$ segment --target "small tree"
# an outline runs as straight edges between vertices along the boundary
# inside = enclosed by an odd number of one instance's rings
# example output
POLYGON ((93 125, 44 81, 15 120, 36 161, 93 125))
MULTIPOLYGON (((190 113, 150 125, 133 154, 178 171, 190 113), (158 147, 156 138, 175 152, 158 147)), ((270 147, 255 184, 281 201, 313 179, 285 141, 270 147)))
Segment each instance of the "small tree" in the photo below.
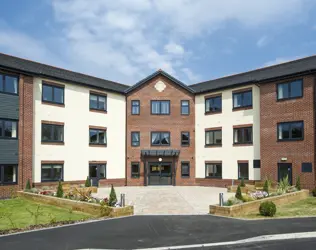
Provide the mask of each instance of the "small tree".
POLYGON ((57 192, 56 196, 60 198, 62 198, 64 193, 63 188, 61 182, 62 181, 59 181, 58 188, 57 187, 57 192))
POLYGON ((294 186, 298 189, 296 190, 301 190, 300 177, 299 175, 296 180, 296 185, 294 186))
POLYGON ((241 187, 245 187, 244 178, 242 178, 241 181, 240 185, 241 187))
POLYGON ((90 187, 91 185, 90 179, 88 175, 87 178, 85 182, 85 187, 90 187))
POLYGON ((242 195, 240 185, 238 185, 235 196, 237 199, 242 200, 242 195))
POLYGON ((269 195, 269 183, 267 179, 264 184, 263 191, 267 192, 269 195))
POLYGON ((113 183, 111 186, 111 190, 109 200, 109 204, 110 206, 114 206, 117 202, 117 199, 115 190, 113 186, 113 183))
POLYGON ((31 188, 30 181, 28 178, 26 185, 25 190, 30 190, 31 188))

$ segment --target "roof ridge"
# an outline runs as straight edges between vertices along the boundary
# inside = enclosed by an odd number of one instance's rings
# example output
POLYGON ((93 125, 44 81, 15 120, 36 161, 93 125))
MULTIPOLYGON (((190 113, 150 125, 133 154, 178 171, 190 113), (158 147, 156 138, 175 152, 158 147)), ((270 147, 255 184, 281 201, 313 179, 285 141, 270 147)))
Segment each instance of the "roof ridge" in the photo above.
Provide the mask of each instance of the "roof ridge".
POLYGON ((235 76, 239 76, 250 73, 276 67, 282 65, 292 63, 298 61, 308 59, 306 58, 316 57, 316 54, 313 55, 304 57, 303 57, 288 61, 268 66, 266 66, 259 68, 243 72, 229 75, 204 81, 189 85, 187 86, 196 86, 196 85, 208 82, 210 82, 227 78, 235 76))
POLYGON ((113 81, 90 75, 79 72, 74 71, 67 69, 55 66, 47 64, 32 60, 25 58, 15 56, 3 53, 4 52, 0 52, 0 55, 8 56, 14 58, 26 61, 33 63, 39 64, 45 66, 46 66, 57 69, 66 71, 71 73, 80 74, 80 75, 89 77, 101 80, 106 81, 123 86, 124 87, 130 87, 130 85, 128 85, 113 81))

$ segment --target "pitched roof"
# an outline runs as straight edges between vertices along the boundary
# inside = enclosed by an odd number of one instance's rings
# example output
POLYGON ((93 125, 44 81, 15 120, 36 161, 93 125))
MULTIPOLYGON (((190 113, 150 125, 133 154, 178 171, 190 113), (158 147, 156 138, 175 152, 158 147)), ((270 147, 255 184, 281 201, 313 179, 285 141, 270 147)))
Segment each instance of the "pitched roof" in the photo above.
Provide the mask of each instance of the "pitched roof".
POLYGON ((82 84, 120 93, 124 93, 125 90, 131 86, 125 85, 115 82, 75 72, 59 68, 36 62, 12 56, 0 53, 0 67, 5 69, 12 70, 16 70, 28 74, 44 77, 53 78, 57 80, 62 80, 82 84))
POLYGON ((170 75, 161 69, 157 71, 145 78, 135 84, 131 86, 127 89, 126 89, 125 93, 129 93, 155 77, 159 75, 163 75, 164 76, 173 82, 191 93, 194 93, 194 91, 191 87, 187 85, 175 78, 170 75))
POLYGON ((310 73, 316 70, 316 57, 315 55, 296 60, 267 67, 254 70, 234 75, 224 77, 199 83, 195 84, 189 86, 196 92, 194 93, 200 93, 217 90, 225 88, 234 87, 239 85, 262 82, 283 77, 306 73, 310 73))

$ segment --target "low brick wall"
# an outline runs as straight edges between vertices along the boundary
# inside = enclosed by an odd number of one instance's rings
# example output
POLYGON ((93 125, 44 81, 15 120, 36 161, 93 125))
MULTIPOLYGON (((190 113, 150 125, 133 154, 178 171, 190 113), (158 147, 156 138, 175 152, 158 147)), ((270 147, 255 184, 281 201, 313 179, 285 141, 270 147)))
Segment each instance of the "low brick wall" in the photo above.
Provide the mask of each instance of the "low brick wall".
POLYGON ((260 204, 265 201, 272 201, 277 205, 281 205, 298 201, 307 198, 309 195, 309 190, 302 190, 297 192, 289 193, 283 195, 270 197, 258 200, 231 206, 225 206, 221 207, 217 205, 211 205, 209 206, 209 210, 210 214, 218 215, 223 216, 232 216, 230 217, 238 216, 246 214, 253 212, 258 212, 259 210, 260 204))
MULTIPOLYGON (((91 214, 95 216, 101 216, 101 206, 97 204, 78 201, 50 196, 36 194, 20 191, 16 193, 20 197, 37 202, 51 205, 64 208, 71 209, 75 211, 78 211, 91 214)), ((133 206, 127 206, 125 207, 120 208, 113 207, 109 207, 111 210, 109 216, 110 217, 118 217, 122 216, 133 215, 134 214, 134 210, 133 206)))

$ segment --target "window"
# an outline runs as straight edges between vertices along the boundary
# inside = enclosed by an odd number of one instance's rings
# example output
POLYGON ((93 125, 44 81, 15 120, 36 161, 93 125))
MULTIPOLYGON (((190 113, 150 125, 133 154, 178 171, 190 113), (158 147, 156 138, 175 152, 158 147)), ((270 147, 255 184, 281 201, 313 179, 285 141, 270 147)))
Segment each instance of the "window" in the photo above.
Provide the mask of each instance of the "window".
POLYGON ((140 113, 140 101, 138 100, 132 100, 132 115, 139 115, 140 113))
POLYGON ((238 163, 238 177, 239 179, 243 179, 248 180, 249 176, 249 174, 248 163, 238 163))
POLYGON ((181 176, 182 178, 189 177, 190 177, 190 163, 188 162, 181 162, 181 176))
POLYGON ((278 141, 297 140, 303 140, 304 136, 304 125, 303 121, 298 121, 296 122, 290 122, 278 123, 278 141))
POLYGON ((131 178, 139 178, 140 176, 140 167, 138 162, 134 162, 134 164, 132 161, 131 166, 131 178))
POLYGON ((261 168, 261 161, 259 160, 253 160, 253 168, 261 168))
POLYGON ((308 162, 304 162, 302 163, 302 167, 301 171, 304 172, 312 172, 313 167, 312 169, 312 163, 311 162, 307 163, 308 162))
POLYGON ((64 104, 64 87, 63 87, 52 85, 44 84, 43 82, 42 87, 42 101, 45 102, 59 104, 64 104))
POLYGON ((222 96, 217 96, 213 97, 207 98, 205 100, 205 113, 212 113, 221 112, 222 110, 222 96))
POLYGON ((59 164, 50 163, 52 164, 42 164, 41 167, 41 180, 42 182, 49 181, 63 181, 63 164, 57 163, 59 164))
POLYGON ((252 144, 252 127, 243 127, 241 128, 234 128, 234 144, 252 144))
POLYGON ((0 119, 0 139, 17 139, 18 137, 18 122, 16 121, 10 120, 6 120, 0 119))
POLYGON ((140 146, 140 132, 131 132, 132 147, 133 146, 140 146))
POLYGON ((0 74, 0 92, 12 94, 18 94, 18 77, 11 76, 7 75, 0 74))
POLYGON ((104 129, 100 129, 90 128, 89 131, 90 144, 99 145, 106 145, 107 143, 106 130, 104 129))
POLYGON ((18 174, 17 176, 18 166, 16 165, 0 165, 0 185, 13 184, 17 184, 18 174))
POLYGON ((169 115, 170 113, 170 101, 151 101, 151 114, 158 115, 169 115))
POLYGON ((152 146, 165 146, 170 145, 170 132, 152 132, 151 135, 151 142, 152 146))
POLYGON ((298 80, 294 81, 285 83, 281 83, 277 85, 277 98, 278 100, 291 99, 301 97, 303 96, 303 81, 301 80, 298 80))
POLYGON ((233 109, 243 108, 248 107, 252 107, 252 90, 248 90, 241 92, 233 93, 233 109))
MULTIPOLYGON (((90 165, 89 163, 89 177, 92 178, 102 179, 106 179, 106 163, 102 164, 95 164, 91 163, 90 165)), ((94 180, 91 181, 94 182, 94 180)))
POLYGON ((190 111, 190 107, 189 102, 188 100, 182 100, 181 103, 181 115, 189 115, 190 111))
POLYGON ((206 178, 222 178, 222 163, 207 163, 205 164, 206 172, 206 178))
POLYGON ((190 144, 190 133, 188 132, 181 132, 181 146, 189 146, 190 144))
POLYGON ((222 145, 222 130, 212 130, 210 131, 205 131, 205 145, 207 146, 218 145, 222 145))
POLYGON ((64 142, 64 125, 46 124, 43 123, 42 126, 42 142, 64 142))
POLYGON ((107 97, 103 95, 93 94, 95 93, 90 93, 90 110, 107 111, 107 97))

